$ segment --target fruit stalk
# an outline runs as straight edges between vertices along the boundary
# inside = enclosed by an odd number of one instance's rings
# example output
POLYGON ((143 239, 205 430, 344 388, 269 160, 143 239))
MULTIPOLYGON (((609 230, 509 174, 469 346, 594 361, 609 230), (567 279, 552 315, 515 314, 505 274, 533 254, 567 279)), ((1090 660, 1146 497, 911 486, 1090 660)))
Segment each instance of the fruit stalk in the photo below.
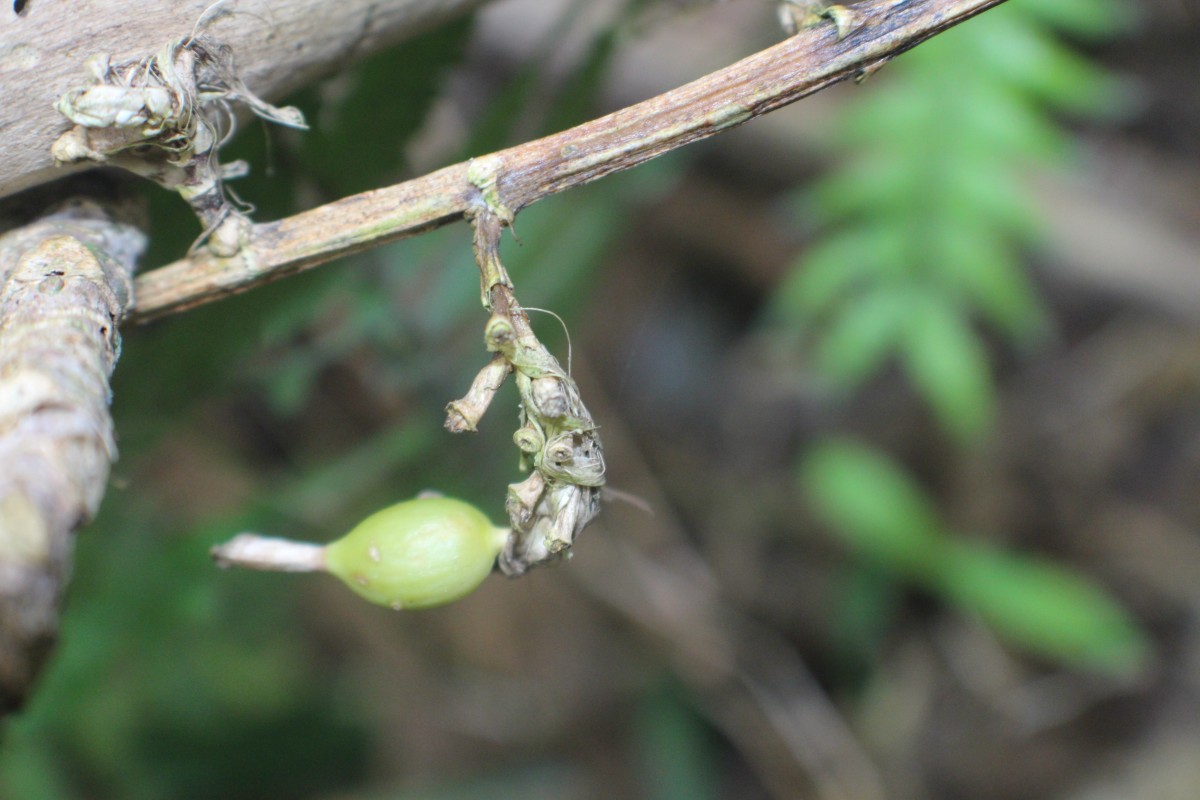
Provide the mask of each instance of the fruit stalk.
POLYGON ((243 533, 212 549, 212 556, 217 565, 223 568, 238 567, 260 570, 290 572, 314 572, 326 570, 325 546, 272 537, 267 537, 252 533, 243 533))
POLYGON ((469 503, 427 492, 412 500, 401 502, 370 515, 342 538, 323 545, 243 533, 210 551, 218 566, 289 572, 328 572, 366 600, 398 610, 430 607, 448 603, 474 591, 489 575, 511 535, 510 529, 492 525, 487 516, 469 503))

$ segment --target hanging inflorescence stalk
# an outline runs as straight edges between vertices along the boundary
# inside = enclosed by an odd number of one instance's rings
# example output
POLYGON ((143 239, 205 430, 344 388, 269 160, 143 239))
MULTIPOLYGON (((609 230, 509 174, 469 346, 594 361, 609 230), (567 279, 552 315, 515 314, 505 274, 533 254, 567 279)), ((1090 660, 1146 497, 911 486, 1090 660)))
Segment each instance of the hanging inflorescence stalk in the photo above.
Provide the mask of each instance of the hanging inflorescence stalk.
POLYGON ((512 215, 495 194, 495 180, 500 164, 490 159, 476 159, 468 174, 480 191, 480 202, 470 215, 474 231, 475 256, 481 272, 482 303, 492 312, 485 328, 485 346, 496 355, 479 373, 466 396, 447 405, 446 428, 452 432, 473 431, 508 373, 513 374, 520 397, 519 426, 513 437, 521 453, 521 468, 530 474, 524 481, 509 486, 506 508, 513 529, 498 562, 505 575, 519 576, 533 566, 566 556, 579 532, 597 515, 605 473, 602 447, 594 421, 582 401, 577 384, 533 332, 527 315, 514 296, 512 283, 499 257, 500 234, 512 222, 512 215))

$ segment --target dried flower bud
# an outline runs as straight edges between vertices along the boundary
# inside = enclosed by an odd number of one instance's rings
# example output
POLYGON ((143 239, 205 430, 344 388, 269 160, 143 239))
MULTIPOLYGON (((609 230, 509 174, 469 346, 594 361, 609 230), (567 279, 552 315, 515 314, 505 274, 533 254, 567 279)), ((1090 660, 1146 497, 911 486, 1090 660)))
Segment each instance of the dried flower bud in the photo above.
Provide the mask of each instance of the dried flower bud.
MULTIPOLYGON (((510 577, 522 575, 533 566, 568 556, 576 535, 599 511, 599 489, 563 483, 548 486, 539 498, 536 514, 528 528, 515 530, 500 554, 498 564, 501 572, 510 577)), ((510 504, 513 498, 513 490, 520 485, 510 486, 510 504)))
POLYGON ((520 530, 527 530, 533 520, 545 488, 545 481, 540 472, 534 472, 523 482, 509 485, 506 503, 506 510, 515 529, 520 530))
POLYGON ((534 454, 539 452, 545 444, 545 439, 541 432, 531 425, 526 424, 514 432, 513 438, 514 442, 523 453, 530 454, 534 454))
POLYGON ((605 473, 605 466, 601 449, 592 430, 584 432, 567 432, 554 437, 547 442, 539 468, 549 477, 581 486, 598 487, 604 485, 605 473))
POLYGON ((530 387, 531 396, 537 408, 545 418, 557 419, 567 416, 570 407, 569 402, 563 383, 559 378, 552 376, 533 378, 530 387))
POLYGON ((511 354, 515 345, 516 334, 512 322, 506 317, 500 314, 494 314, 489 320, 485 328, 485 345, 489 351, 511 354))
POLYGON ((545 458, 553 464, 560 467, 570 465, 573 461, 574 449, 570 442, 561 436, 558 440, 549 445, 546 449, 545 458))

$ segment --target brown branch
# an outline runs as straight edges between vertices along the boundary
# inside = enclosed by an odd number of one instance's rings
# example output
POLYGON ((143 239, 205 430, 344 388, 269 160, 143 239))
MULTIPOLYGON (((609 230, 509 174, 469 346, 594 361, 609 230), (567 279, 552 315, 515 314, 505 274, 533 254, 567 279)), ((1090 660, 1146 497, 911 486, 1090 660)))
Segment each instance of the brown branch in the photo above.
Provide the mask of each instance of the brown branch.
POLYGON ((904 50, 1005 0, 869 0, 852 6, 854 26, 840 41, 832 24, 809 29, 781 43, 680 88, 560 133, 447 168, 401 184, 356 195, 280 220, 253 226, 249 245, 242 256, 224 260, 200 253, 138 277, 135 319, 143 320, 207 302, 380 244, 403 238, 458 220, 483 203, 515 213, 546 196, 637 165, 666 152, 739 125, 842 80, 871 72, 904 50))
MULTIPOLYGON (((69 573, 73 532, 92 518, 100 503, 116 451, 110 415, 108 379, 119 352, 117 325, 130 301, 133 269, 146 241, 136 226, 117 220, 91 201, 76 200, 29 224, 0 236, 0 714, 19 705, 56 637, 60 599, 69 573)), ((97 191, 106 195, 113 188, 104 184, 97 191)))

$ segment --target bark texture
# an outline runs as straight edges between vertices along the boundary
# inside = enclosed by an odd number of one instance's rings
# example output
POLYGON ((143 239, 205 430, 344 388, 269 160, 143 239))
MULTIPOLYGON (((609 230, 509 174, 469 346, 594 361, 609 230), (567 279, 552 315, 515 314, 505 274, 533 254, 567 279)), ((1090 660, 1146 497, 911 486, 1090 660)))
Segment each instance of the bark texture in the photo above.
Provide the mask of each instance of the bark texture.
POLYGON ((71 126, 54 107, 57 97, 88 80, 87 58, 104 53, 118 60, 142 56, 197 31, 233 48, 241 77, 253 92, 269 100, 344 66, 347 62, 433 26, 480 4, 485 0, 393 0, 383 3, 366 0, 290 0, 278 3, 261 0, 154 0, 73 0, 69 3, 30 0, 19 17, 10 3, 0 8, 0 132, 0 197, 63 176, 50 157, 50 145, 71 126))
POLYGON ((109 377, 119 353, 118 323, 131 301, 133 267, 145 244, 144 235, 130 222, 118 221, 89 199, 63 203, 42 218, 0 236, 0 712, 19 707, 56 637, 61 596, 69 573, 74 531, 93 517, 101 501, 116 450, 109 408, 109 377))

